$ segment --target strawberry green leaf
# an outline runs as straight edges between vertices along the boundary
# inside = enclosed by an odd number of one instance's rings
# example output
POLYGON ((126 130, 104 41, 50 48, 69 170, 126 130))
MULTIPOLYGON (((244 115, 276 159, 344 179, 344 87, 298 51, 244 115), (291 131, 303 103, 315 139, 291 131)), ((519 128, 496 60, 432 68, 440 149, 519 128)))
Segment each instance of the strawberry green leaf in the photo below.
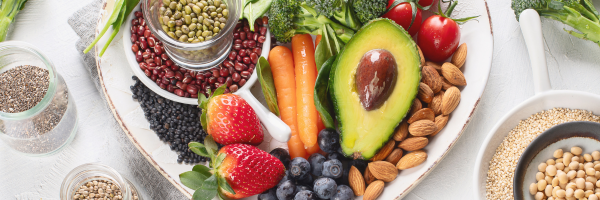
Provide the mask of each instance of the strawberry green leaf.
POLYGON ((201 114, 201 118, 200 119, 201 125, 205 132, 208 132, 207 126, 208 124, 207 113, 206 115, 207 111, 206 109, 203 109, 201 114))
POLYGON ((190 150, 195 153, 203 157, 210 157, 210 155, 207 150, 206 148, 190 147, 190 150))
POLYGON ((214 97, 219 95, 224 94, 225 90, 225 88, 228 86, 225 84, 221 86, 216 89, 211 97, 214 97))
POLYGON ((199 106, 197 107, 204 109, 206 108, 206 104, 208 103, 208 99, 204 94, 199 92, 198 95, 198 104, 199 106))
POLYGON ((192 171, 188 171, 179 175, 181 182, 186 186, 193 190, 197 190, 198 189, 202 186, 204 182, 207 178, 208 177, 203 174, 198 172, 192 171))
POLYGON ((217 152, 218 147, 216 143, 213 139, 210 135, 206 137, 204 142, 205 144, 205 146, 210 156, 210 158, 214 160, 214 156, 216 155, 216 150, 217 152))
POLYGON ((262 91, 270 111, 274 113, 274 114, 278 116, 280 115, 278 107, 277 98, 272 72, 268 61, 264 57, 260 57, 256 67, 258 74, 259 80, 261 84, 262 91))
POLYGON ((219 192, 215 189, 216 190, 207 190, 199 189, 195 191, 192 197, 193 200, 212 200, 218 193, 219 192))
POLYGON ((217 155, 217 159, 216 159, 214 168, 216 168, 220 167, 220 166, 225 158, 226 158, 226 154, 222 153, 217 155))
POLYGON ((206 176, 207 177, 209 177, 213 175, 210 172, 210 168, 206 167, 208 166, 202 165, 195 165, 192 170, 196 172, 200 173, 206 176))
POLYGON ((225 199, 220 192, 217 196, 218 196, 219 200, 225 200, 225 199))
POLYGON ((215 190, 215 192, 218 188, 217 177, 216 175, 212 175, 204 181, 204 182, 200 188, 200 189, 205 190, 215 190))
POLYGON ((224 190, 230 193, 235 194, 236 194, 235 192, 229 184, 225 178, 219 176, 218 179, 219 187, 224 190))

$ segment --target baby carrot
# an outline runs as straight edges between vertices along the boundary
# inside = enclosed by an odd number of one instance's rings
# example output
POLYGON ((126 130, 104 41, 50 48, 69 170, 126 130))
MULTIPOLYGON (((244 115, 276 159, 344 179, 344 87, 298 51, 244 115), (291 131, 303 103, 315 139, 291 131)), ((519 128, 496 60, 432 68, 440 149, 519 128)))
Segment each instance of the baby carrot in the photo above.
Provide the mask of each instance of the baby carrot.
POLYGON ((321 41, 322 35, 317 35, 315 41, 315 48, 319 43, 321 41))
POLYGON ((318 135, 317 124, 318 116, 316 108, 314 104, 314 88, 316 80, 317 72, 315 60, 315 50, 312 38, 309 34, 302 34, 292 37, 292 50, 293 54, 296 79, 296 92, 298 115, 297 113, 298 127, 298 131, 300 138, 307 149, 317 144, 317 133, 318 135))
POLYGON ((288 143, 289 150, 292 158, 299 157, 307 157, 304 146, 299 137, 297 128, 296 91, 294 68, 294 63, 292 53, 288 48, 281 46, 277 46, 270 51, 269 56, 269 63, 271 67, 275 86, 277 94, 278 105, 280 112, 281 119, 291 128, 292 136, 288 143))

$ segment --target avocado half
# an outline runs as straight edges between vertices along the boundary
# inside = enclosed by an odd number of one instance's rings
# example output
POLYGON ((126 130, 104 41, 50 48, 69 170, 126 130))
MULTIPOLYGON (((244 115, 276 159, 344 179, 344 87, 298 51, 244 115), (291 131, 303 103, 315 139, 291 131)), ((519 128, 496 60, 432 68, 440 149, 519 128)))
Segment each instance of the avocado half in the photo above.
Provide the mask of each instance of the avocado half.
POLYGON ((339 128, 342 151, 346 156, 366 160, 372 158, 393 134, 395 129, 407 114, 417 94, 421 77, 420 66, 420 57, 415 43, 407 32, 400 26, 388 19, 375 19, 361 28, 346 45, 334 64, 330 76, 329 83, 331 95, 339 128), (360 102, 355 80, 358 66, 364 54, 374 49, 381 49, 389 51, 395 59, 397 66, 397 78, 388 99, 376 109, 367 111, 360 102))

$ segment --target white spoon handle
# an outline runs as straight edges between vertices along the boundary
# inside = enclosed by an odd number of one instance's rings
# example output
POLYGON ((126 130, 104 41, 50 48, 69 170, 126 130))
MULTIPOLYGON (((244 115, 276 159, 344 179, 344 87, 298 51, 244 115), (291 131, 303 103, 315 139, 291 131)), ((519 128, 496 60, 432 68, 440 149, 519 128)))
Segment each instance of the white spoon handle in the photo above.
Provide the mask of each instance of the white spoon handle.
POLYGON ((539 14, 535 10, 531 9, 527 9, 520 14, 519 19, 521 29, 528 51, 530 59, 533 74, 533 78, 534 88, 535 94, 539 94, 546 91, 551 90, 551 84, 549 79, 545 56, 543 41, 543 36, 541 27, 541 23, 539 14))
POLYGON ((249 90, 245 89, 243 90, 239 90, 236 94, 240 96, 247 101, 250 106, 252 107, 262 123, 266 128, 270 135, 276 140, 280 142, 286 142, 290 139, 291 135, 291 131, 290 127, 286 124, 278 117, 260 103, 249 90))

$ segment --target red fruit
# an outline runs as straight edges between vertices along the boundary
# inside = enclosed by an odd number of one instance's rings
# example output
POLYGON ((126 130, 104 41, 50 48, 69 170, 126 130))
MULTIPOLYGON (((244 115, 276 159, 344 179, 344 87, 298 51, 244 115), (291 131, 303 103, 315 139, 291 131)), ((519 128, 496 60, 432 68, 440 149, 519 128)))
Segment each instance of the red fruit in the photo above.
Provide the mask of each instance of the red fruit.
MULTIPOLYGON (((412 4, 408 2, 404 2, 397 5, 381 17, 387 18, 392 20, 409 32, 410 35, 413 36, 418 32, 421 27, 422 21, 422 13, 421 9, 417 8, 417 12, 413 21, 412 4)), ((395 0, 390 0, 388 6, 391 6, 395 0)))
POLYGON ((209 100, 207 107, 207 113, 206 117, 208 124, 206 128, 208 134, 212 136, 216 142, 225 145, 240 143, 254 145, 258 145, 263 141, 264 135, 263 130, 258 117, 250 105, 241 97, 233 94, 224 94, 220 95, 214 96, 209 100))
POLYGON ((268 153, 256 147, 245 144, 234 144, 223 147, 219 152, 219 154, 226 154, 226 156, 216 173, 221 177, 225 178, 236 194, 234 195, 222 189, 220 190, 227 198, 237 199, 256 195, 276 186, 285 174, 285 168, 281 161, 268 153))

